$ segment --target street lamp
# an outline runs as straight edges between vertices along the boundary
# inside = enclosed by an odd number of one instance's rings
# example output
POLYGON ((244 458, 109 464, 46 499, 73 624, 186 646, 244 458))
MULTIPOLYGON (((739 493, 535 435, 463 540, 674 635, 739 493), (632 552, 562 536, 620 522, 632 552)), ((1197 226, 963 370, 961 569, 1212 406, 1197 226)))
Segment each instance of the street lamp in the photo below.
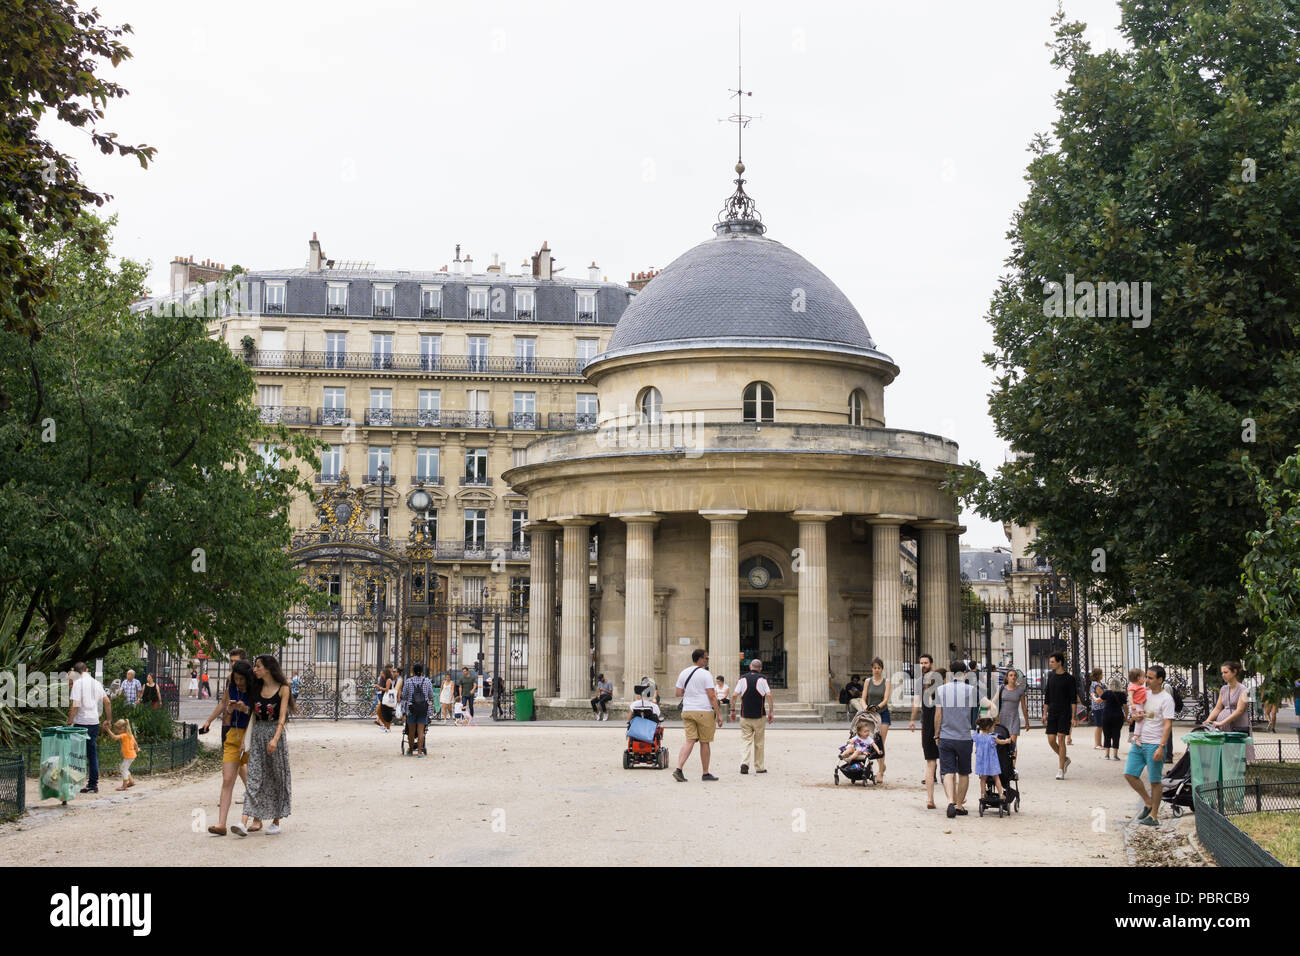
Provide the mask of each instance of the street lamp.
POLYGON ((420 528, 421 532, 427 535, 427 515, 432 505, 432 497, 421 487, 410 495, 407 505, 419 515, 420 528))

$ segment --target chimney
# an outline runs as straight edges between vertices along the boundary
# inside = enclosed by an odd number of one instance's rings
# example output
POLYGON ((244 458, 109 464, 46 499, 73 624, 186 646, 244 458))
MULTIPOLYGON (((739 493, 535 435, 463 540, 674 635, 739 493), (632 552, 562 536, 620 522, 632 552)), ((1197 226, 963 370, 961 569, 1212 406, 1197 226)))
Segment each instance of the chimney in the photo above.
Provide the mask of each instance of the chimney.
POLYGON ((183 257, 177 256, 172 261, 170 265, 170 284, 171 292, 175 293, 183 291, 188 283, 188 270, 187 265, 183 257))
POLYGON ((534 278, 548 280, 552 279, 553 265, 553 258, 545 239, 541 248, 532 258, 532 274, 534 278))
POLYGON ((466 254, 463 263, 464 274, 467 276, 473 275, 472 260, 471 256, 467 253, 466 254))
POLYGON ((589 280, 594 281, 599 281, 599 269, 594 260, 589 267, 589 280))
POLYGON ((493 253, 492 264, 486 268, 486 272, 491 273, 500 274, 503 270, 499 261, 499 257, 497 253, 493 253))
POLYGON ((460 254, 460 244, 456 244, 455 249, 455 257, 452 264, 451 272, 456 275, 460 275, 462 271, 462 262, 460 254))
POLYGON ((313 232, 313 236, 309 242, 309 256, 308 267, 310 271, 315 272, 321 271, 323 259, 324 258, 316 232, 313 232))

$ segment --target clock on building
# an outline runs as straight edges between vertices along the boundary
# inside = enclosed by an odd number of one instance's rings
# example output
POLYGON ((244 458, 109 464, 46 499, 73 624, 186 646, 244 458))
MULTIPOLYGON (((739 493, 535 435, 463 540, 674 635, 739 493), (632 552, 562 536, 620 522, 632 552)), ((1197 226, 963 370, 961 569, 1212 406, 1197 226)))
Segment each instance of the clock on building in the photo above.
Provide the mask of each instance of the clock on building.
POLYGON ((749 584, 755 589, 761 589, 766 588, 770 581, 770 572, 759 564, 749 570, 748 578, 749 584))

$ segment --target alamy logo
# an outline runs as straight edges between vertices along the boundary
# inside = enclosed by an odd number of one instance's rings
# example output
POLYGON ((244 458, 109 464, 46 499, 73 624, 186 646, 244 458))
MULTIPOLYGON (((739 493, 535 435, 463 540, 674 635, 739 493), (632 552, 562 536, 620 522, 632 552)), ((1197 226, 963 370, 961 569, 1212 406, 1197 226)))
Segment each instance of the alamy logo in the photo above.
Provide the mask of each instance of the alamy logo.
POLYGON ((1045 282, 1043 289, 1044 295, 1043 316, 1048 317, 1115 317, 1132 319, 1132 328, 1147 328, 1151 325, 1152 282, 1076 282, 1073 274, 1067 272, 1064 284, 1053 281, 1045 282))
POLYGON ((136 937, 149 936, 151 929, 151 893, 81 893, 78 886, 74 885, 69 893, 54 894, 51 898, 50 924, 54 927, 130 927, 136 937))

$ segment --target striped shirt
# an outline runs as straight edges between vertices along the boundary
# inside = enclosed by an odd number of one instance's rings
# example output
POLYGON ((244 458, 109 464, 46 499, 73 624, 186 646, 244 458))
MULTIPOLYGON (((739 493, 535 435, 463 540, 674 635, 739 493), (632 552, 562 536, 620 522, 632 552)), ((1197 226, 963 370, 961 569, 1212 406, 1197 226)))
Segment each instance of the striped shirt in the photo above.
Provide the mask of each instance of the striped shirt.
POLYGON ((136 705, 142 687, 141 683, 138 679, 124 680, 120 686, 124 696, 126 705, 136 705))

